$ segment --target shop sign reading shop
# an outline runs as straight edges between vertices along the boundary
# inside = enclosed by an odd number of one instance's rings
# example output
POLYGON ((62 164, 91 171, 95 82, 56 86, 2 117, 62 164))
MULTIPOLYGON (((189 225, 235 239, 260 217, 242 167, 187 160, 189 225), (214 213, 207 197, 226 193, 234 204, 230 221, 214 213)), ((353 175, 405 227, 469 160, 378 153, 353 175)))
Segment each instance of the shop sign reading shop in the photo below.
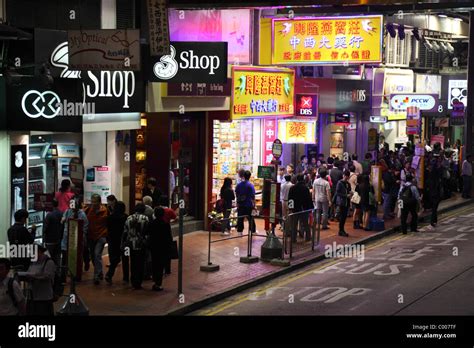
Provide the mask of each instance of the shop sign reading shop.
POLYGON ((299 18, 294 20, 282 19, 272 19, 272 64, 330 64, 334 65, 343 64, 380 63, 382 58, 381 52, 383 27, 382 16, 378 15, 372 16, 342 17, 299 18))
POLYGON ((252 118, 270 116, 294 116, 294 79, 295 73, 293 69, 283 68, 263 68, 246 66, 232 66, 232 99, 231 114, 233 119, 252 118))

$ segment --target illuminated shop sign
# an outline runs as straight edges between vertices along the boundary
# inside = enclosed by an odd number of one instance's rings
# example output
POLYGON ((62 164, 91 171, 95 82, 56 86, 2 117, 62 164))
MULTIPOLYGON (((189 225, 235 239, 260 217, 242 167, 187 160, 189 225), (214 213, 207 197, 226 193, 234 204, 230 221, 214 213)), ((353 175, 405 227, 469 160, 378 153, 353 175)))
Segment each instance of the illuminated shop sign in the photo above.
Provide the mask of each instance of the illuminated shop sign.
POLYGON ((278 120, 278 137, 283 143, 287 143, 312 144, 316 143, 316 120, 278 120))
POLYGON ((390 96, 390 105, 393 110, 407 110, 408 107, 413 106, 419 107, 418 108, 423 111, 435 111, 437 104, 437 95, 425 94, 396 94, 390 96))
POLYGON ((272 64, 308 64, 308 63, 337 65, 342 64, 380 63, 382 56, 381 52, 382 44, 383 22, 381 15, 372 16, 303 18, 291 20, 285 19, 273 19, 272 24, 273 35, 272 44, 272 64))
POLYGON ((296 110, 295 115, 298 116, 313 117, 317 117, 318 109, 318 99, 316 95, 309 95, 297 94, 296 97, 296 101, 295 106, 296 110))
POLYGON ((231 113, 233 119, 250 118, 270 116, 294 116, 294 70, 285 68, 270 68, 244 67, 232 66, 232 100, 231 113))

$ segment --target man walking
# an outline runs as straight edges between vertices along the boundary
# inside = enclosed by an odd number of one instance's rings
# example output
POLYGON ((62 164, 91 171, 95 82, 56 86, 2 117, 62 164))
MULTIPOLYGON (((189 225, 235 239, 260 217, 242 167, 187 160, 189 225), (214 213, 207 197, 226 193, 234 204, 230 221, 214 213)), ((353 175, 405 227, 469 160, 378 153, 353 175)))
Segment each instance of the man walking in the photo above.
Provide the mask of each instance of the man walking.
POLYGON ((472 171, 472 165, 471 163, 472 159, 472 155, 467 155, 465 160, 463 161, 462 168, 463 188, 462 197, 465 198, 471 198, 471 193, 472 171))
POLYGON ((299 234, 301 238, 305 237, 306 241, 311 240, 311 231, 308 222, 309 212, 301 213, 305 211, 313 208, 312 200, 310 192, 304 181, 304 175, 300 174, 297 177, 297 184, 290 188, 288 196, 288 205, 290 213, 299 213, 292 216, 292 241, 296 241, 298 226, 299 224, 299 234))
MULTIPOLYGON (((244 216, 248 217, 251 233, 256 233, 256 228, 255 223, 252 216, 252 211, 255 206, 255 189, 253 184, 249 181, 251 176, 251 172, 247 170, 244 174, 244 181, 240 182, 237 186, 235 190, 236 198, 237 200, 238 216, 244 216)), ((237 232, 240 234, 244 231, 244 217, 238 218, 237 227, 237 232)))
POLYGON ((43 236, 45 245, 49 252, 55 264, 59 267, 61 252, 61 242, 63 235, 62 215, 63 215, 59 209, 59 202, 54 198, 52 204, 54 209, 46 215, 45 219, 43 236))
POLYGON ((93 194, 91 197, 91 204, 85 211, 89 225, 88 226, 88 244, 90 256, 93 262, 94 268, 94 284, 97 286, 104 277, 103 268, 102 255, 108 233, 107 225, 108 221, 108 210, 101 202, 101 198, 99 194, 93 194))
POLYGON ((314 205, 317 210, 317 223, 320 224, 320 217, 322 214, 322 229, 325 230, 329 229, 328 226, 328 218, 329 208, 331 204, 331 191, 329 183, 327 180, 327 172, 324 168, 320 168, 319 173, 320 177, 314 181, 313 186, 313 199, 314 205))
POLYGON ((417 227, 418 216, 417 211, 418 205, 420 201, 420 196, 417 188, 412 182, 414 177, 410 174, 407 174, 406 179, 406 183, 401 186, 399 193, 398 199, 401 206, 401 225, 403 234, 407 234, 407 224, 408 214, 411 214, 411 232, 418 232, 417 227))
MULTIPOLYGON (((27 219, 29 215, 28 211, 24 209, 20 209, 14 213, 15 223, 9 228, 7 232, 8 238, 10 245, 24 245, 33 244, 35 239, 35 234, 36 228, 34 228, 30 231, 25 227, 27 219)), ((23 266, 23 270, 26 271, 31 263, 31 259, 27 257, 22 258, 16 257, 11 260, 11 266, 23 266)))

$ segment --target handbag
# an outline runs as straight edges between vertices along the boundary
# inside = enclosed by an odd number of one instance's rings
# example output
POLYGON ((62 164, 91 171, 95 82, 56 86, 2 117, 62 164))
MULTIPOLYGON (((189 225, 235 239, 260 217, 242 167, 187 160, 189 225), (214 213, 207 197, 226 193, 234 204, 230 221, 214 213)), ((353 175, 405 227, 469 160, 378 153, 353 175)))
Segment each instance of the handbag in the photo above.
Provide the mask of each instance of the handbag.
POLYGON ((361 199, 360 194, 359 196, 358 192, 354 192, 352 198, 351 197, 351 202, 355 204, 359 204, 361 199))
POLYGON ((179 259, 178 245, 177 241, 175 241, 173 240, 170 245, 170 254, 169 252, 170 259, 179 259))

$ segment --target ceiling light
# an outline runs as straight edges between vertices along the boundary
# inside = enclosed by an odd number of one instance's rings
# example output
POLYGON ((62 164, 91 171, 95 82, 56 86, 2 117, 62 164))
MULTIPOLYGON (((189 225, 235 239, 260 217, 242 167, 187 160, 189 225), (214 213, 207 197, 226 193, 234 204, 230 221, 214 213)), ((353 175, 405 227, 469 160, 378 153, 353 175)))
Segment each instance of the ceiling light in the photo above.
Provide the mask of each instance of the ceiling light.
POLYGON ((462 22, 463 20, 464 19, 458 18, 453 18, 454 21, 462 22))
POLYGON ((438 17, 443 18, 447 18, 447 15, 443 14, 438 14, 438 17))

